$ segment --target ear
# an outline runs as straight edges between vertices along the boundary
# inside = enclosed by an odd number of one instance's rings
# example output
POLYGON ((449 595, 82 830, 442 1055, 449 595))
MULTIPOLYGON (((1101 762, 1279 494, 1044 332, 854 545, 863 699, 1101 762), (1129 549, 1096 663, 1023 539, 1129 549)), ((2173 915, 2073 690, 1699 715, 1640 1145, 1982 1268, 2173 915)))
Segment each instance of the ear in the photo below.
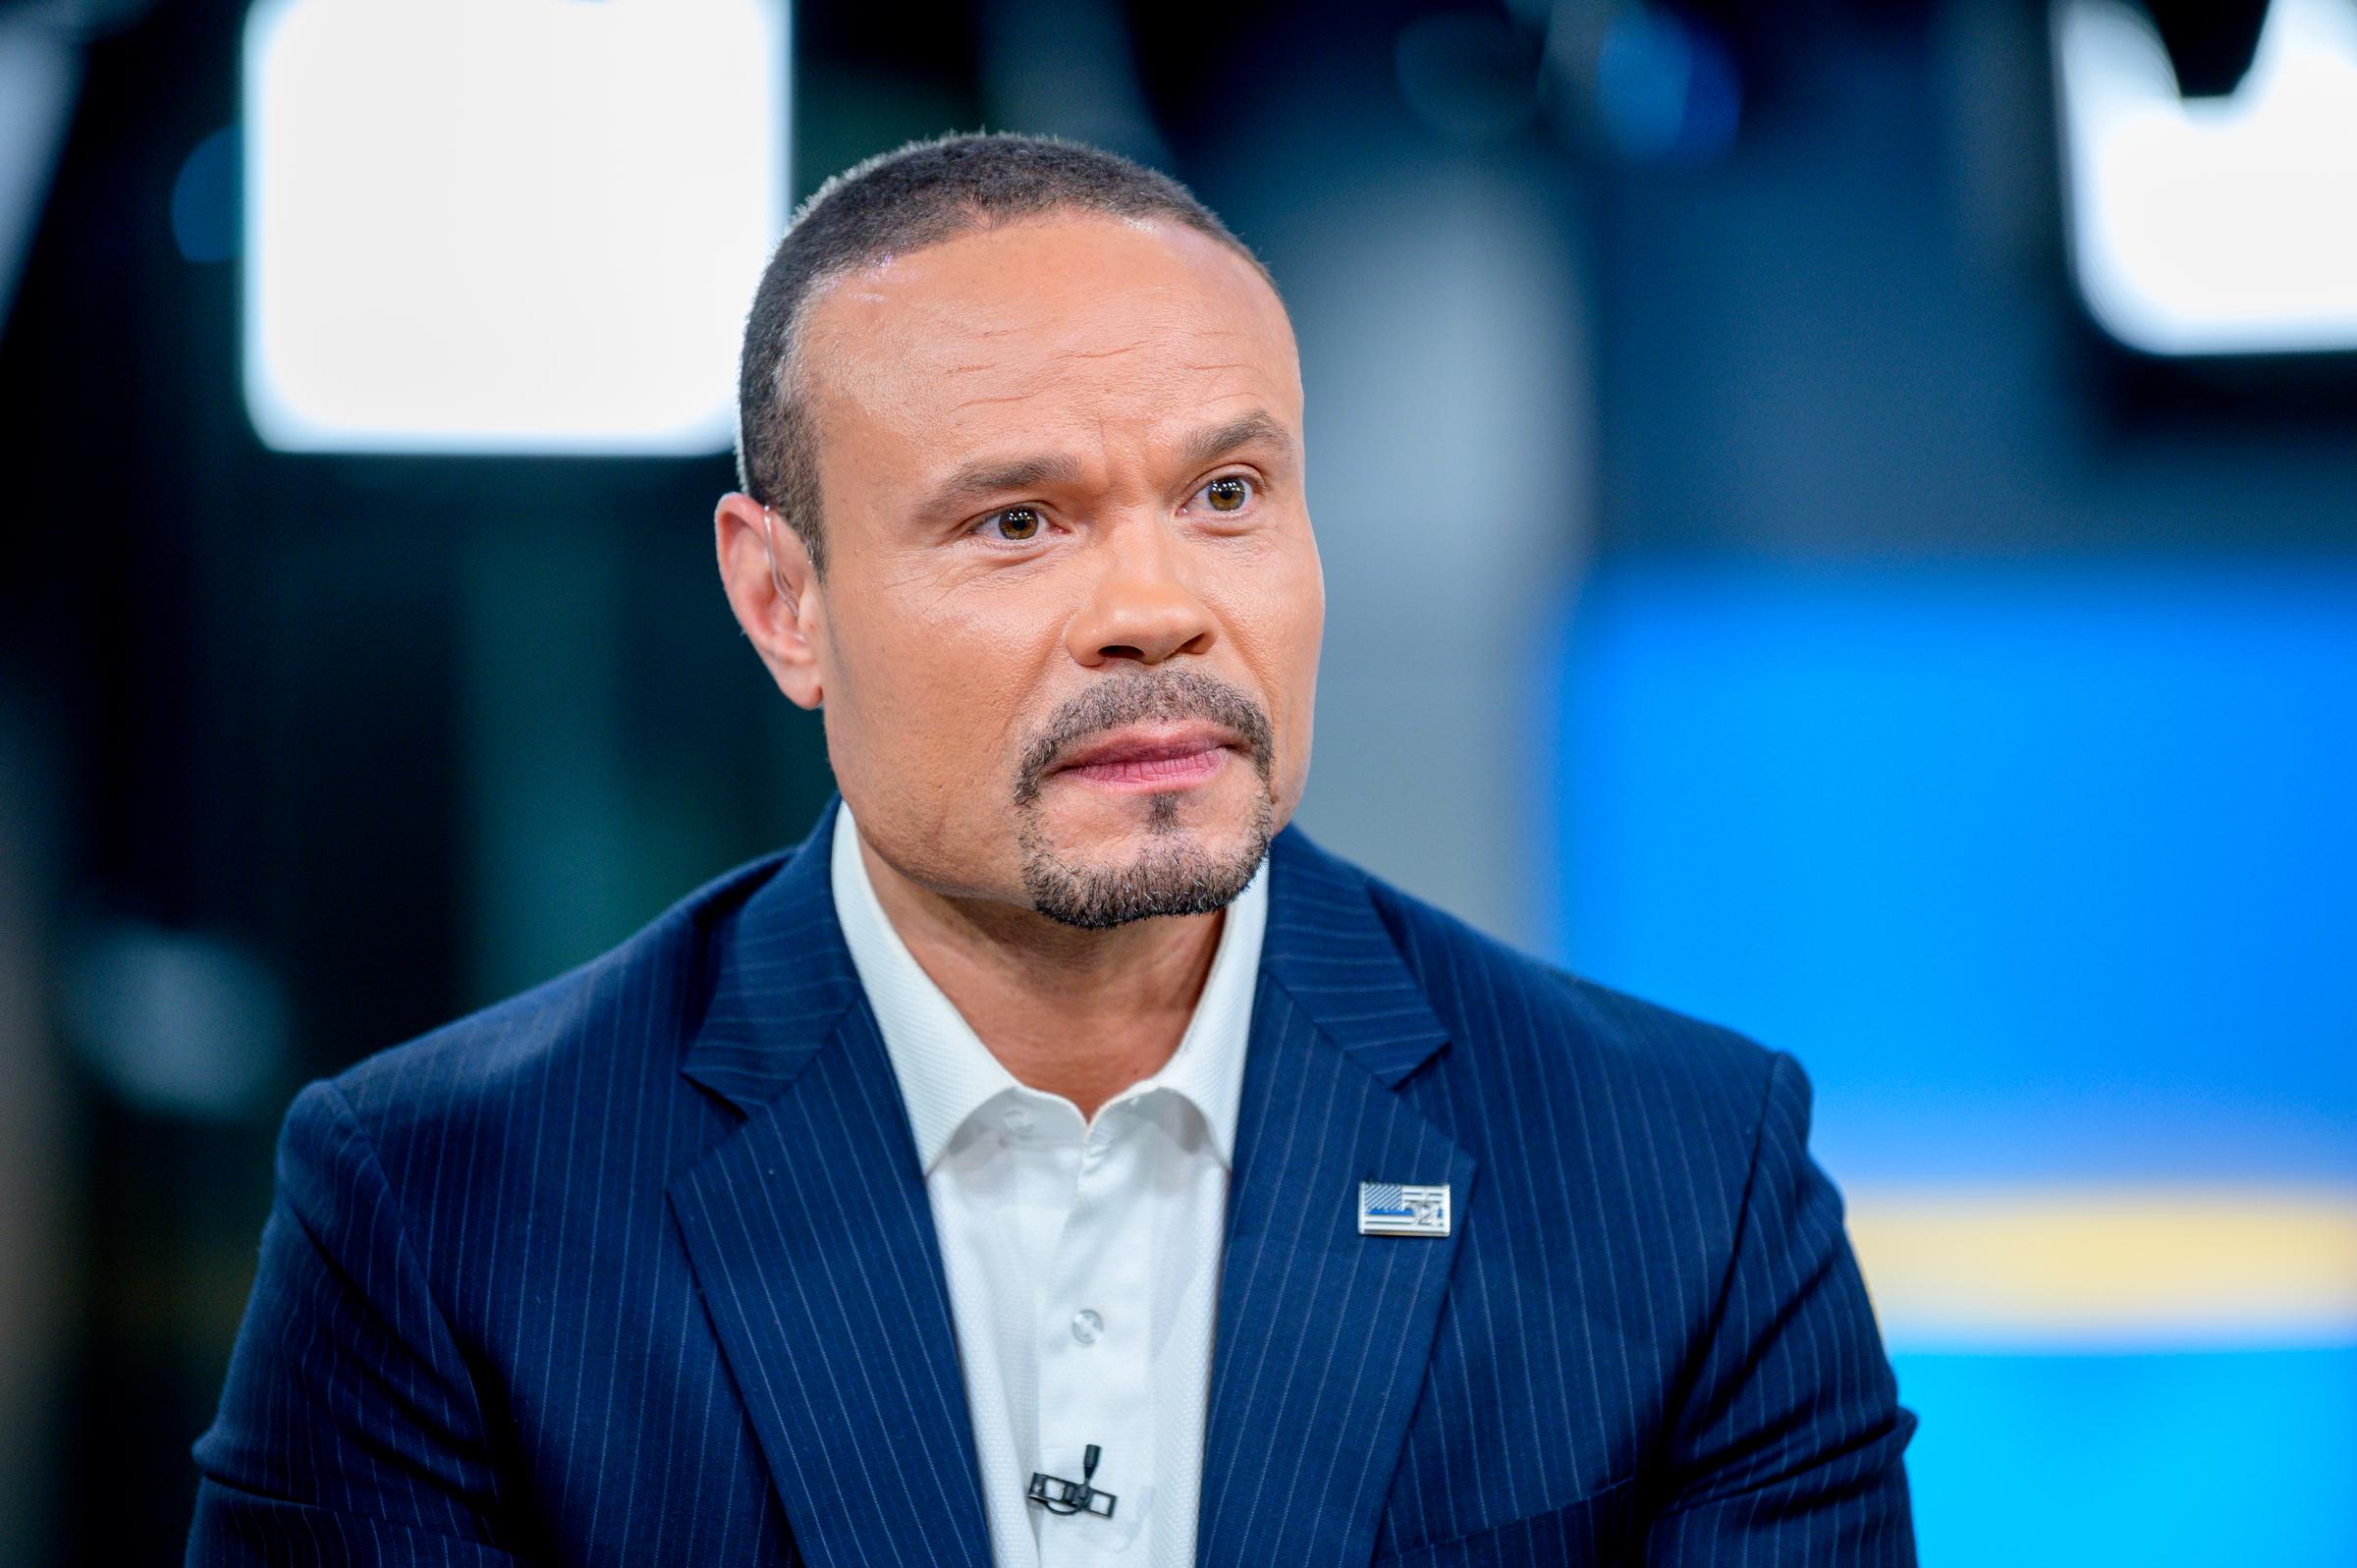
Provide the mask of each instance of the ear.
POLYGON ((720 500, 715 514, 715 544, 722 583, 736 618, 785 696, 805 710, 820 707, 824 693, 820 633, 823 605, 815 573, 800 535, 782 518, 745 494, 731 492, 720 500))

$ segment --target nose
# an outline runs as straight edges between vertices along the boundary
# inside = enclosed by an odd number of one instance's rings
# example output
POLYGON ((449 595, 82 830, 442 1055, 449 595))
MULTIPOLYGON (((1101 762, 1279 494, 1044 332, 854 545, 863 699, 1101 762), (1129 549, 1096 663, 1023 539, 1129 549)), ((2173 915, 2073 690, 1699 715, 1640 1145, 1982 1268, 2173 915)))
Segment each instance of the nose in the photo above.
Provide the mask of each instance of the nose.
POLYGON ((1114 528, 1101 548, 1105 561, 1088 600, 1068 625, 1067 640, 1070 656, 1083 667, 1095 669, 1115 660, 1132 660, 1151 667, 1177 655, 1208 653, 1215 640, 1214 619, 1179 574, 1176 543, 1155 523, 1139 519, 1114 528))

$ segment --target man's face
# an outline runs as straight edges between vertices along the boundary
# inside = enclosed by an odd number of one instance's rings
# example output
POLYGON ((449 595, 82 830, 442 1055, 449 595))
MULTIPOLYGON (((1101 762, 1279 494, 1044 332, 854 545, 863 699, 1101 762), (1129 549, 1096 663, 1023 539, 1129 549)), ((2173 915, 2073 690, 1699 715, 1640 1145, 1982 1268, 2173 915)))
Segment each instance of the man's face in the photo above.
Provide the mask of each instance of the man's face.
POLYGON ((1061 215, 967 235, 840 279, 814 299, 804 318, 802 368, 818 438, 827 568, 799 605, 838 780, 872 848, 904 875, 939 893, 1012 901, 1085 927, 1213 908, 1235 895, 1299 799, 1308 761, 1324 589, 1302 487, 1301 393, 1295 346, 1280 300, 1244 259, 1184 226, 1061 215))

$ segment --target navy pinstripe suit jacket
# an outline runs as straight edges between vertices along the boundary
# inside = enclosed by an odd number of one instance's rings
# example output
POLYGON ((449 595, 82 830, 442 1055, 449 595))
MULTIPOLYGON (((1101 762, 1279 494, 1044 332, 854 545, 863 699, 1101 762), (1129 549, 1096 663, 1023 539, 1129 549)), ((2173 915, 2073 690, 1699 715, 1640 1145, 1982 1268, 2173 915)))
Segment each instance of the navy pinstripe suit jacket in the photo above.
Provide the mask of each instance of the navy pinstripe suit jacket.
MULTIPOLYGON (((889 1059, 839 933, 828 883, 832 807, 809 842, 716 881, 585 968, 305 1089, 288 1114, 256 1281, 216 1423, 201 1439, 191 1564, 577 1563, 929 1568, 989 1562, 972 1437, 928 1199, 889 1059)), ((1906 1564, 1914 1557, 1901 1452, 1910 1434, 1827 1179, 1805 1153, 1809 1088, 1788 1057, 1536 964, 1327 855, 1292 829, 1278 838, 1232 1184, 1202 1489, 1199 1560, 1216 1565, 1906 1564), (1360 1237, 1354 1216, 1360 1179, 1452 1183, 1455 1232, 1446 1239, 1360 1237)))

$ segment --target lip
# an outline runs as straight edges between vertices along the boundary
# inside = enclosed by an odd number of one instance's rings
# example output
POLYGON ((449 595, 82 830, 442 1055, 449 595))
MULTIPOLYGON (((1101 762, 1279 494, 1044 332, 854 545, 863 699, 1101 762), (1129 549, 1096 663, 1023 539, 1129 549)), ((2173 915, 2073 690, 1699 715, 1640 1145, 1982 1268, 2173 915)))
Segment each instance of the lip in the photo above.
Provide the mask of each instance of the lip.
POLYGON ((1059 764, 1052 776, 1100 785, 1144 789, 1184 787, 1215 776, 1226 763, 1228 752, 1241 744, 1240 737, 1222 727, 1200 722, 1126 726, 1077 748, 1059 764))

